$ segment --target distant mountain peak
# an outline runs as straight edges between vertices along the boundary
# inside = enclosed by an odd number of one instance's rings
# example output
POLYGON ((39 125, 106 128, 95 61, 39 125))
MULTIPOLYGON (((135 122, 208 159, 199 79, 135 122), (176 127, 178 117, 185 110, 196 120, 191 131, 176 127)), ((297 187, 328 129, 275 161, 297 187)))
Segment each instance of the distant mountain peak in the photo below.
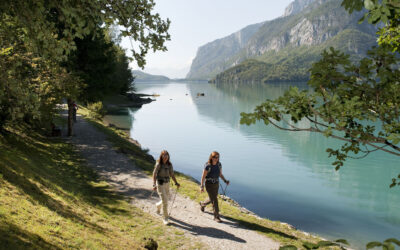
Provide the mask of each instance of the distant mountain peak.
POLYGON ((296 14, 300 12, 310 4, 317 0, 295 0, 287 6, 283 15, 283 17, 284 17, 296 14))

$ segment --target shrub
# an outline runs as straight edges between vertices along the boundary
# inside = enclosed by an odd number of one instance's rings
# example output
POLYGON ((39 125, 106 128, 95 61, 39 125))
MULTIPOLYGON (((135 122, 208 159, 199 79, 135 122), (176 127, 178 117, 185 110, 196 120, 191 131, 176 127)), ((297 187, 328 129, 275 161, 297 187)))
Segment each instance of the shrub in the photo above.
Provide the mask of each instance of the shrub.
POLYGON ((103 105, 101 101, 93 103, 89 103, 87 106, 89 110, 89 116, 95 119, 102 119, 106 113, 105 108, 104 110, 103 105))

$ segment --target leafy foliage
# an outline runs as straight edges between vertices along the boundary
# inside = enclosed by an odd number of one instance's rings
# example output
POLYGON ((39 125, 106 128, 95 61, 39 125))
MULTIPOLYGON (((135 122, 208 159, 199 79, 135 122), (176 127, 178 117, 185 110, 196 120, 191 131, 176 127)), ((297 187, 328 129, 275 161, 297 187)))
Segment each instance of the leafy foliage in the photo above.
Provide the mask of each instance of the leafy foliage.
POLYGON ((1 39, 0 56, 0 93, 0 129, 7 123, 17 123, 24 122, 32 125, 39 124, 44 120, 49 120, 52 115, 55 111, 55 104, 60 103, 63 93, 67 92, 75 96, 78 90, 75 86, 79 85, 80 81, 74 74, 69 74, 62 68, 58 64, 32 53, 23 41, 24 34, 23 29, 16 26, 11 17, 3 15, 3 20, 0 24, 0 35, 1 39))
POLYGON ((87 107, 89 111, 89 116, 95 119, 100 119, 104 117, 105 113, 105 111, 103 107, 103 104, 100 100, 99 102, 91 103, 88 104, 87 107))
POLYGON ((368 11, 360 20, 361 23, 364 19, 367 19, 369 23, 376 24, 382 22, 386 25, 378 31, 379 37, 378 42, 382 45, 386 45, 392 48, 394 52, 399 50, 400 44, 400 2, 393 0, 386 0, 382 1, 374 0, 343 0, 342 5, 351 13, 355 10, 360 11, 364 6, 368 11))
MULTIPOLYGON (((249 125, 261 119, 267 125, 271 124, 276 127, 288 131, 306 131, 322 133, 326 136, 339 139, 345 142, 340 149, 327 149, 329 156, 333 156, 337 159, 333 163, 337 171, 343 166, 344 162, 348 157, 357 158, 365 157, 372 152, 380 150, 400 157, 400 149, 398 145, 400 141, 400 116, 399 112, 400 100, 400 67, 398 50, 393 48, 393 43, 388 42, 373 48, 368 52, 368 56, 355 63, 350 60, 350 56, 332 48, 322 53, 322 59, 313 65, 310 71, 311 78, 308 84, 313 88, 314 92, 300 91, 296 88, 292 88, 281 97, 275 100, 268 100, 255 108, 254 113, 242 113, 241 123, 249 125), (299 127, 299 122, 305 120, 309 123, 309 127, 299 127), (362 157, 354 157, 358 154, 362 154, 362 157)), ((348 1, 343 1, 349 10, 360 8, 356 0, 352 4, 348 1)), ((386 25, 390 25, 397 16, 393 13, 386 25)), ((369 6, 366 16, 375 15, 369 6)), ((391 187, 396 186, 397 180, 393 178, 391 187)), ((384 12, 379 20, 385 20, 384 16, 388 14, 384 12)))
POLYGON ((393 243, 397 245, 398 246, 400 246, 400 241, 394 238, 391 238, 387 239, 381 243, 376 241, 370 242, 366 245, 366 249, 370 249, 372 248, 379 247, 381 246, 383 250, 390 250, 395 249, 395 245, 394 247, 393 243))
POLYGON ((69 55, 69 59, 65 65, 69 70, 77 75, 83 80, 85 84, 79 97, 80 100, 86 102, 93 102, 101 100, 107 95, 124 94, 131 90, 133 79, 129 66, 129 62, 124 50, 120 47, 112 42, 107 36, 107 31, 98 28, 96 34, 86 36, 82 39, 76 39, 76 43, 77 49, 69 55))
POLYGON ((26 122, 31 123, 50 123, 52 115, 55 111, 56 104, 64 98, 68 99, 69 104, 79 96, 83 99, 96 101, 102 97, 101 92, 124 93, 130 90, 131 83, 133 79, 128 67, 129 61, 121 48, 111 42, 111 38, 105 38, 104 31, 109 27, 117 26, 122 28, 121 36, 128 36, 132 38, 137 46, 132 48, 133 57, 139 66, 143 67, 148 50, 166 50, 164 43, 171 38, 167 31, 171 22, 162 20, 158 14, 151 13, 155 5, 153 0, 122 0, 112 1, 102 0, 98 1, 82 0, 75 1, 18 0, 14 1, 0 1, 0 66, 0 130, 8 123, 26 122), (79 61, 81 68, 67 67, 66 60, 81 59, 80 55, 86 55, 88 60, 79 61), (96 45, 97 51, 86 45, 96 45), (103 65, 93 59, 101 59, 103 65))
POLYGON ((97 28, 99 24, 105 24, 109 25, 114 24, 121 26, 123 30, 121 35, 131 37, 141 45, 137 49, 132 51, 133 57, 141 67, 146 63, 144 58, 149 49, 156 50, 165 50, 164 42, 170 38, 167 32, 170 22, 169 20, 163 21, 158 14, 152 14, 151 11, 155 5, 154 0, 122 0, 112 1, 102 0, 98 1, 84 0, 80 0, 72 2, 65 0, 60 1, 30 0, 27 1, 18 0, 14 1, 1 1, 0 7, 1 13, 11 16, 18 27, 24 27, 24 42, 30 45, 34 52, 40 52, 41 55, 49 57, 53 59, 58 58, 59 60, 66 59, 70 52, 76 49, 75 38, 82 38, 90 33, 97 28))

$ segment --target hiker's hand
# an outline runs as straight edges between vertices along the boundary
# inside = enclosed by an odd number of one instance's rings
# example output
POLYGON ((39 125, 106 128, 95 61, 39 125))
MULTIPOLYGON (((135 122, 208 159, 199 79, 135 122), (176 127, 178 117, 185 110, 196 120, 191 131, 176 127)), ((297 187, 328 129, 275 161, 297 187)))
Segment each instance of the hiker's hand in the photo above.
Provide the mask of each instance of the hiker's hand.
POLYGON ((225 181, 226 185, 229 185, 231 183, 229 182, 231 181, 227 180, 225 181))
POLYGON ((204 192, 204 186, 200 186, 200 192, 204 192))
POLYGON ((180 184, 179 183, 175 183, 175 185, 178 187, 176 188, 180 188, 180 184))
POLYGON ((157 188, 155 184, 153 186, 153 191, 156 191, 157 188))

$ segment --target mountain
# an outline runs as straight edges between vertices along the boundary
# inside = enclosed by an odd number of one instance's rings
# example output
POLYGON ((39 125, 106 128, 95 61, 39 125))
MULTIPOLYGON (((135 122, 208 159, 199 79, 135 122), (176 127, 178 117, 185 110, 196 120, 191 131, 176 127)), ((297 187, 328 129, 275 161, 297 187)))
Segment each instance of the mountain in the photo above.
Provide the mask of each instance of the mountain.
POLYGON ((284 17, 296 14, 300 12, 311 3, 315 1, 313 0, 296 0, 288 5, 285 9, 285 11, 283 15, 284 17))
POLYGON ((214 41, 203 46, 199 49, 187 78, 198 78, 213 79, 214 82, 223 81, 250 82, 283 81, 302 81, 308 79, 308 70, 313 62, 319 59, 322 51, 332 46, 352 55, 353 60, 363 56, 367 49, 376 44, 376 29, 371 24, 357 24, 363 13, 354 13, 350 15, 341 5, 342 0, 296 0, 287 7, 283 16, 257 25, 241 47, 229 48, 227 43, 225 50, 236 51, 227 55, 219 53, 220 49, 215 49, 217 45, 221 46, 221 41, 234 35, 214 41), (212 55, 212 60, 206 61, 207 55, 212 55))
POLYGON ((225 60, 234 56, 238 53, 244 48, 248 41, 257 31, 264 23, 259 23, 257 24, 250 25, 231 35, 227 37, 220 39, 214 41, 202 46, 198 49, 197 54, 193 61, 189 72, 185 78, 192 79, 207 79, 221 72, 231 66, 231 63, 225 64, 225 60))
POLYGON ((133 74, 135 78, 135 82, 139 82, 156 81, 170 81, 170 79, 168 77, 160 75, 153 75, 137 70, 132 70, 132 74, 133 74))

